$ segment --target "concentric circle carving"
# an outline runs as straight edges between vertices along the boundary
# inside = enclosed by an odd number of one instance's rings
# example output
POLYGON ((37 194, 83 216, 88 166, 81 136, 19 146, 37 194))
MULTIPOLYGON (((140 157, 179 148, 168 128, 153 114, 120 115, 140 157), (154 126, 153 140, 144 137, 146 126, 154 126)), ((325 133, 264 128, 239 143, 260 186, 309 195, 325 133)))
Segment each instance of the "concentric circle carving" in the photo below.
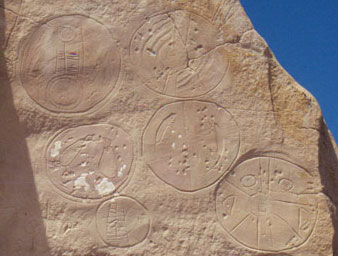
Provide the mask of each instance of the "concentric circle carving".
POLYGON ((55 137, 48 146, 46 155, 47 161, 47 170, 49 178, 56 187, 63 192, 73 197, 81 199, 99 199, 111 194, 126 180, 132 165, 133 155, 133 148, 130 136, 120 128, 108 125, 90 125, 69 129, 64 131, 55 137))
POLYGON ((226 172, 237 155, 239 147, 239 133, 238 128, 233 118, 224 108, 220 107, 213 103, 200 101, 180 101, 163 106, 151 119, 145 130, 143 138, 143 151, 148 165, 155 174, 161 179, 170 185, 182 191, 196 191, 212 184, 226 172))
POLYGON ((108 244, 115 247, 129 247, 137 244, 143 241, 146 237, 149 231, 150 225, 150 218, 145 208, 140 203, 133 199, 128 197, 117 197, 103 203, 99 208, 96 215, 97 230, 104 241, 108 244))
POLYGON ((159 15, 152 17, 139 28, 132 39, 130 47, 130 54, 138 73, 144 80, 147 86, 154 91, 161 94, 181 98, 186 98, 200 96, 214 89, 221 81, 227 72, 228 66, 228 62, 223 49, 217 47, 222 41, 219 30, 203 17, 193 13, 178 10, 173 12, 159 15))
POLYGON ((20 79, 23 86, 32 99, 44 108, 54 112, 74 113, 87 111, 105 98, 116 86, 120 71, 120 57, 109 32, 104 26, 93 19, 79 15, 70 15, 56 18, 44 23, 35 29, 29 37, 22 44, 19 62, 20 79))
POLYGON ((216 196, 216 208, 218 220, 228 234, 241 244, 252 249, 264 251, 280 251, 297 247, 305 243, 311 235, 315 225, 317 217, 317 205, 315 195, 310 191, 313 191, 313 186, 312 177, 303 169, 287 161, 275 158, 267 157, 258 157, 245 161, 238 166, 218 185, 216 196))

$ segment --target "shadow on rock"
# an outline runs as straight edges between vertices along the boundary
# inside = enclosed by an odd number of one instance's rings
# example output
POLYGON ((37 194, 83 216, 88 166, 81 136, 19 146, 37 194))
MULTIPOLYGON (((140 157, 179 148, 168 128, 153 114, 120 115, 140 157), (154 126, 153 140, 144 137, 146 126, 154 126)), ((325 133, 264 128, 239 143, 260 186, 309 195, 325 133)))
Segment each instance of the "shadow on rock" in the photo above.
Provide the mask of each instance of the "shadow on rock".
POLYGON ((338 159, 337 157, 338 151, 333 138, 324 121, 322 119, 319 143, 319 170, 322 184, 324 188, 323 191, 330 199, 333 205, 331 207, 331 215, 332 221, 334 228, 334 235, 332 243, 333 251, 333 256, 338 256, 338 216, 337 212, 338 206, 338 159))
POLYGON ((6 49, 9 37, 10 25, 15 26, 17 16, 13 18, 13 11, 7 10, 6 2, 12 5, 21 4, 20 0, 0 0, 0 118, 1 122, 0 127, 0 228, 1 232, 0 239, 0 254, 4 256, 49 256, 51 255, 46 236, 35 184, 34 179, 32 166, 26 141, 25 130, 20 123, 16 109, 15 109, 11 78, 9 74, 10 67, 8 63, 12 63, 5 56, 4 52, 6 49))

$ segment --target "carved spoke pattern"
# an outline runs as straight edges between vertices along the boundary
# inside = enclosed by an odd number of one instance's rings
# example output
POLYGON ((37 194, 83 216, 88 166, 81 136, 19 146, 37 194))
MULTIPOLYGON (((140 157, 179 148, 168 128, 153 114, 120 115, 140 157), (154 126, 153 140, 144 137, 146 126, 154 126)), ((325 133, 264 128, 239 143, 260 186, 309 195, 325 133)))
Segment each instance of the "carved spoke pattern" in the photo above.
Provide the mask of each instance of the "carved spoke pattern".
POLYGON ((135 200, 128 197, 117 197, 103 203, 98 209, 96 218, 97 228, 102 238, 106 243, 116 247, 126 247, 135 245, 143 241, 146 237, 148 233, 150 225, 150 219, 144 207, 135 200))
POLYGON ((226 231, 236 240, 242 244, 250 248, 265 251, 281 251, 299 246, 305 242, 311 234, 315 224, 317 216, 317 205, 313 189, 312 177, 303 169, 293 164, 286 161, 274 158, 264 157, 250 159, 244 162, 234 169, 219 185, 217 192, 216 206, 218 219, 226 231))
POLYGON ((81 112, 88 110, 101 101, 110 93, 115 86, 120 72, 120 57, 112 39, 108 31, 104 26, 92 19, 79 15, 71 15, 56 18, 51 20, 37 28, 24 43, 22 49, 20 56, 20 79, 29 96, 40 105, 49 110, 56 112, 66 112, 70 113, 81 112))
POLYGON ((107 125, 93 125, 74 128, 66 130, 54 138, 47 150, 47 163, 48 175, 53 183, 62 191, 76 198, 89 199, 98 199, 113 193, 127 178, 130 170, 133 158, 133 152, 131 138, 124 131, 119 128, 107 125))
POLYGON ((213 103, 198 101, 182 101, 166 105, 159 110, 153 117, 146 128, 143 139, 144 152, 148 165, 157 176, 167 183, 180 190, 187 191, 194 191, 209 186, 222 176, 226 172, 236 156, 239 148, 239 140, 238 127, 230 114, 224 109, 213 103))
POLYGON ((223 43, 220 33, 209 21, 202 17, 192 13, 181 11, 173 12, 152 17, 138 29, 133 38, 131 43, 130 50, 131 57, 141 77, 143 77, 148 87, 157 92, 166 95, 182 98, 199 96, 204 94, 215 88, 222 80, 227 70, 228 66, 227 59, 222 49, 218 49, 217 46, 223 43), (214 41, 209 39, 214 37, 214 41))

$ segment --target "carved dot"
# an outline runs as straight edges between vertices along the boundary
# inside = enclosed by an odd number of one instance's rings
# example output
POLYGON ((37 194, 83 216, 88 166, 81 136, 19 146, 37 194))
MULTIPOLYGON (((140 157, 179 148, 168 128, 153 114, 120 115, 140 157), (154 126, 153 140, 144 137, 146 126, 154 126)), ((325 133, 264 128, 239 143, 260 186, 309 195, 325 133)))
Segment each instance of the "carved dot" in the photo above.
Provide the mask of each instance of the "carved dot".
POLYGON ((195 50, 199 50, 203 49, 203 46, 202 45, 198 45, 195 49, 195 50))

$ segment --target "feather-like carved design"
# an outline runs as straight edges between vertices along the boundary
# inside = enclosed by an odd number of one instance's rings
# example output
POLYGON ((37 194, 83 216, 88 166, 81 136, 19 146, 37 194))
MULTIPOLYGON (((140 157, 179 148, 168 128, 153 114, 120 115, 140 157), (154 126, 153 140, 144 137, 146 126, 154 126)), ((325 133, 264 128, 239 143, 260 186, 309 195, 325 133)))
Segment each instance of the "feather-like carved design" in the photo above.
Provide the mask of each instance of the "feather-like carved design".
POLYGON ((161 123, 156 133, 156 145, 160 143, 162 140, 166 131, 174 124, 176 120, 176 115, 178 114, 172 113, 164 119, 161 123))

